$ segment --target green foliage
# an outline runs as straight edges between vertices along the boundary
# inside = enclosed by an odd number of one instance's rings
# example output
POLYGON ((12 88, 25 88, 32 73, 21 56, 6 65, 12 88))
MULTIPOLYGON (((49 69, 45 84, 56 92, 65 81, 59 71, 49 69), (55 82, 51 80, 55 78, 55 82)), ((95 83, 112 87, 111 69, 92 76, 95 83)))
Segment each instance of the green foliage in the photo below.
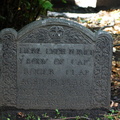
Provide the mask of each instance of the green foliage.
POLYGON ((16 120, 16 116, 10 114, 6 114, 1 116, 0 117, 1 119, 0 120, 16 120))
POLYGON ((45 113, 41 115, 45 118, 49 118, 48 114, 46 113, 45 113))
MULTIPOLYGON (((52 0, 0 0, 0 14, 1 12, 0 17, 0 24, 1 22, 0 29, 2 29, 7 27, 11 27, 17 29, 17 30, 21 28, 25 25, 31 22, 36 20, 39 16, 46 16, 47 11, 49 10, 53 10, 53 5, 51 1, 52 0)), ((66 3, 66 0, 62 0, 60 1, 66 3)))
POLYGON ((60 115, 60 113, 58 109, 55 109, 56 113, 56 115, 60 115))
POLYGON ((41 120, 39 116, 38 116, 37 120, 41 120))
POLYGON ((105 119, 106 118, 109 120, 119 120, 120 118, 120 111, 112 109, 111 109, 107 115, 105 115, 105 119))
POLYGON ((26 120, 36 120, 36 117, 35 116, 32 112, 30 113, 26 116, 26 120))
MULTIPOLYGON (((52 118, 46 113, 42 114, 42 115, 41 119, 40 116, 34 114, 33 112, 26 114, 23 113, 23 116, 19 117, 22 119, 20 120, 40 120, 45 119, 46 120, 50 120, 54 119, 55 120, 55 119, 59 120, 57 119, 62 120, 93 120, 89 118, 89 115, 80 116, 72 117, 66 117, 62 116, 58 109, 55 109, 55 116, 56 117, 52 118)), ((105 120, 107 117, 107 120, 120 120, 120 111, 114 110, 112 108, 112 111, 111 109, 107 115, 105 115, 105 120)), ((16 116, 14 115, 9 114, 5 114, 2 116, 2 120, 16 120, 16 116)), ((93 119, 96 120, 103 120, 99 118, 98 118, 93 119)))
POLYGON ((44 0, 39 0, 39 4, 41 4, 44 10, 52 10, 53 5, 52 5, 50 1, 46 0, 48 1, 44 0))
POLYGON ((63 3, 67 3, 67 1, 66 0, 62 0, 63 3))
POLYGON ((55 118, 59 118, 61 113, 60 113, 58 109, 55 109, 56 114, 55 118))
POLYGON ((80 118, 80 116, 76 116, 76 120, 79 120, 80 118))
POLYGON ((100 118, 96 118, 96 120, 100 120, 100 118))

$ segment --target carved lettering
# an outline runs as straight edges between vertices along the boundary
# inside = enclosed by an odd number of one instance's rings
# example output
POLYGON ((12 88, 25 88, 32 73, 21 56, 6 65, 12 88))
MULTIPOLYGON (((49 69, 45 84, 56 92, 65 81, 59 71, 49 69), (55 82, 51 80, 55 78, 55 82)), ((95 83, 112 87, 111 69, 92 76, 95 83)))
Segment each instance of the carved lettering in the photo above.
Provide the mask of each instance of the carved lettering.
POLYGON ((69 49, 69 54, 74 54, 74 51, 76 50, 72 49, 69 49))
POLYGON ((19 58, 20 65, 21 64, 22 64, 24 57, 24 56, 23 54, 21 58, 19 58))
POLYGON ((42 59, 38 58, 32 58, 34 59, 27 58, 26 60, 26 64, 46 64, 48 60, 49 59, 45 59, 43 58, 44 59, 40 58, 42 59))
POLYGON ((68 54, 73 55, 94 55, 94 50, 84 48, 82 49, 68 49, 68 54))
POLYGON ((90 59, 90 58, 86 59, 82 59, 84 60, 80 59, 71 59, 71 64, 76 65, 89 65, 90 59))
POLYGON ((76 54, 79 55, 84 55, 83 52, 84 51, 80 49, 76 49, 76 54))
POLYGON ((64 60, 65 59, 57 59, 57 57, 54 61, 55 66, 56 65, 60 65, 63 64, 64 60))
POLYGON ((79 75, 86 75, 90 72, 88 70, 80 70, 79 75))
POLYGON ((35 84, 35 86, 39 84, 39 80, 34 78, 34 79, 27 78, 27 79, 24 78, 22 79, 20 84, 23 85, 27 85, 34 86, 35 84))
POLYGON ((40 48, 30 48, 26 47, 28 48, 24 47, 20 47, 19 49, 19 53, 30 54, 41 54, 40 48))
MULTIPOLYGON (((17 56, 19 61, 18 66, 20 68, 18 72, 18 81, 19 91, 20 95, 19 95, 20 100, 21 100, 20 96, 23 95, 24 93, 24 99, 28 100, 31 104, 35 104, 34 103, 33 101, 37 102, 36 103, 36 106, 40 104, 42 100, 41 99, 44 95, 46 102, 49 98, 49 96, 55 97, 58 95, 59 100, 59 96, 66 96, 67 92, 68 93, 70 98, 72 94, 76 96, 80 93, 83 98, 84 96, 81 91, 83 90, 90 90, 89 89, 90 82, 92 78, 91 75, 93 73, 93 69, 92 66, 94 65, 93 61, 94 51, 94 47, 92 46, 88 47, 88 45, 68 44, 53 44, 44 43, 38 44, 34 43, 32 44, 28 44, 27 46, 27 43, 19 47, 18 56, 17 56), (32 96, 38 98, 40 101, 34 100, 31 102, 30 100, 32 96), (83 86, 88 86, 84 89, 84 87, 83 86)), ((53 99, 49 101, 51 105, 51 103, 53 99)))
POLYGON ((48 48, 50 49, 46 49, 46 54, 66 54, 66 50, 61 48, 55 49, 54 49, 48 48))
POLYGON ((66 75, 74 75, 74 70, 66 70, 66 75))
POLYGON ((72 69, 73 70, 66 70, 66 75, 88 75, 89 71, 87 70, 82 70, 76 71, 72 69))
POLYGON ((39 69, 31 68, 24 68, 23 74, 24 73, 26 75, 53 75, 54 74, 54 70, 52 69, 43 69, 37 68, 39 69))

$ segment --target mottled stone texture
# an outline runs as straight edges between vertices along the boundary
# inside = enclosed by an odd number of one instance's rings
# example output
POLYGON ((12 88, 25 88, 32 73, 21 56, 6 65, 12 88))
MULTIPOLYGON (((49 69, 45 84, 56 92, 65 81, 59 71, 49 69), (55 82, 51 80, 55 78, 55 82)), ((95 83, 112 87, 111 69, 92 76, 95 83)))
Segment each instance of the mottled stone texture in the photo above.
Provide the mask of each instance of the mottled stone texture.
POLYGON ((40 21, 36 21, 26 26, 17 33, 14 29, 5 29, 1 31, 0 35, 2 42, 2 64, 1 75, 0 79, 1 83, 0 90, 1 90, 0 95, 1 100, 0 103, 1 106, 13 106, 17 108, 30 109, 50 109, 48 110, 57 109, 62 109, 66 110, 71 109, 75 110, 98 109, 102 108, 109 109, 110 97, 110 77, 111 69, 112 47, 112 37, 108 33, 101 31, 94 33, 77 23, 70 21, 62 19, 47 19, 40 21))
MULTIPOLYGON (((2 82, 1 76, 1 72, 2 62, 2 44, 0 44, 0 83, 2 82)), ((0 84, 0 95, 0 100, 2 100, 2 84, 0 84)), ((0 102, 0 107, 2 104, 2 102, 0 102)))
POLYGON ((2 91, 0 97, 2 98, 0 102, 3 106, 16 106, 16 100, 17 94, 16 92, 17 88, 16 84, 17 80, 17 62, 16 60, 17 56, 16 51, 17 51, 16 47, 17 41, 16 43, 17 36, 17 32, 15 30, 11 29, 3 29, 5 30, 1 31, 0 35, 2 42, 2 59, 1 76, 1 86, 2 91))

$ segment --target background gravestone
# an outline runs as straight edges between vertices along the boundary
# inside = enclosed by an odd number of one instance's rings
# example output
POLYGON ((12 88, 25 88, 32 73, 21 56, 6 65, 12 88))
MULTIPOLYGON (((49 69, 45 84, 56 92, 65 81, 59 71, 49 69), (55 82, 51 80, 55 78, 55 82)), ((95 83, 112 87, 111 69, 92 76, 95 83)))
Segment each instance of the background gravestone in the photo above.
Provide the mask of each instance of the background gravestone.
POLYGON ((52 0, 52 4, 53 2, 55 6, 63 4, 61 5, 65 6, 70 5, 75 6, 76 5, 80 7, 84 7, 82 8, 87 7, 91 7, 96 8, 94 7, 99 8, 99 7, 102 8, 103 6, 104 9, 113 8, 119 8, 120 4, 120 2, 117 0, 112 1, 114 0, 92 0, 86 1, 86 5, 84 0, 65 0, 67 1, 67 5, 61 2, 61 0, 57 0, 56 2, 56 0, 52 0))
POLYGON ((18 108, 29 109, 65 109, 63 110, 71 109, 75 110, 90 109, 98 109, 102 108, 109 109, 110 95, 110 75, 111 69, 112 47, 112 37, 108 33, 101 31, 94 33, 79 24, 74 22, 61 19, 48 19, 41 21, 36 21, 28 25, 18 32, 12 29, 5 29, 1 31, 1 37, 3 46, 2 51, 3 52, 2 59, 2 89, 2 93, 0 93, 0 97, 2 96, 3 99, 0 103, 4 106, 13 106, 18 108))

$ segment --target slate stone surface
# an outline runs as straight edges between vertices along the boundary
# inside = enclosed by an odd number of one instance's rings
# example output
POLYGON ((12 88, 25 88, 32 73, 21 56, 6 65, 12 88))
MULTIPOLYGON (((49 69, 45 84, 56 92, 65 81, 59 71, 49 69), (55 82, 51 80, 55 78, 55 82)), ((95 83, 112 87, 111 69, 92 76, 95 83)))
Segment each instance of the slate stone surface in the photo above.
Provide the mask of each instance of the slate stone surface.
MULTIPOLYGON (((1 76, 1 72, 2 62, 2 44, 0 44, 0 83, 2 82, 1 76)), ((0 95, 0 100, 2 100, 2 84, 0 84, 0 95)), ((0 101, 0 107, 2 105, 0 101)))
POLYGON ((7 106, 13 106, 17 108, 30 109, 66 109, 80 110, 85 109, 98 109, 102 108, 109 109, 110 95, 110 79, 111 69, 112 47, 112 39, 111 35, 105 32, 101 31, 94 33, 86 28, 75 22, 62 19, 54 19, 50 18, 40 21, 36 21, 26 26, 18 32, 13 29, 5 29, 1 31, 0 36, 2 40, 2 46, 3 44, 2 53, 2 72, 1 76, 2 86, 2 93, 0 93, 0 99, 2 95, 2 101, 0 101, 0 105, 7 106))

